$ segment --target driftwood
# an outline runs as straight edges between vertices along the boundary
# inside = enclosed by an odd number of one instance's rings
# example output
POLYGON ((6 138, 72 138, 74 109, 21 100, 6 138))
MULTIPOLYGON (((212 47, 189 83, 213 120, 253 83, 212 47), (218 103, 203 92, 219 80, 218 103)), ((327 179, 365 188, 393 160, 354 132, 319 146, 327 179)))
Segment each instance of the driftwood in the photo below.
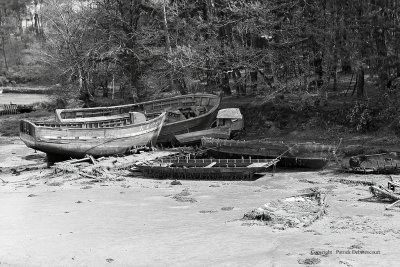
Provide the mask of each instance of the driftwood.
POLYGON ((392 181, 388 181, 388 189, 393 190, 391 191, 395 191, 396 186, 397 187, 400 187, 400 184, 396 182, 395 183, 392 179, 392 181))
POLYGON ((33 164, 25 165, 14 167, 5 167, 1 169, 1 172, 10 172, 13 174, 18 174, 25 171, 31 171, 35 170, 44 169, 48 167, 46 163, 42 164, 33 164))
POLYGON ((390 210, 394 208, 397 204, 400 204, 400 200, 398 200, 389 205, 385 207, 386 210, 390 210))
POLYGON ((91 161, 90 157, 84 157, 86 158, 78 159, 73 159, 60 162, 59 162, 54 165, 61 164, 74 164, 78 163, 87 162, 91 161))
POLYGON ((375 196, 381 198, 386 198, 390 199, 395 200, 395 201, 400 200, 400 196, 391 192, 388 190, 380 186, 379 187, 375 186, 371 186, 370 189, 371 193, 375 196))
POLYGON ((98 179, 98 177, 82 172, 79 172, 79 175, 87 178, 94 179, 98 179))
POLYGON ((97 162, 95 158, 94 160, 94 157, 90 155, 86 155, 89 157, 93 164, 96 164, 97 162))

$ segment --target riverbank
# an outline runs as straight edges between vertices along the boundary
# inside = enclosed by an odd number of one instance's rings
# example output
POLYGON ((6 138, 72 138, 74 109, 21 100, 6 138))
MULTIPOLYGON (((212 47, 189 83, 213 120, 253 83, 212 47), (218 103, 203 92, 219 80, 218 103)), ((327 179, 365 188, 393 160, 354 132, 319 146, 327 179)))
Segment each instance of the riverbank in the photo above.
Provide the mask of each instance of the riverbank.
POLYGON ((0 252, 1 263, 7 266, 105 266, 112 264, 119 266, 185 266, 189 264, 195 266, 211 265, 248 266, 352 266, 395 265, 397 261, 397 244, 400 238, 399 211, 385 211, 385 203, 373 201, 367 187, 360 184, 344 184, 339 179, 360 180, 386 184, 388 177, 373 175, 365 176, 336 173, 333 169, 312 172, 281 170, 274 174, 268 173, 255 181, 243 182, 181 181, 182 185, 171 185, 171 180, 156 180, 133 176, 128 172, 122 172, 117 181, 92 182, 88 179, 76 179, 69 174, 52 174, 52 169, 40 169, 13 174, 11 169, 23 165, 39 165, 44 163, 44 154, 25 147, 19 139, 2 137, 0 144, 0 201, 0 224, 0 241, 4 248, 0 252), (326 215, 309 227, 282 230, 253 222, 240 220, 245 213, 270 201, 302 193, 316 186, 327 194, 328 207, 326 215), (185 191, 190 201, 172 197, 185 191))
POLYGON ((36 86, 32 87, 26 86, 10 86, 6 87, 0 87, 0 92, 2 92, 4 94, 47 94, 51 93, 51 87, 41 86, 36 86))

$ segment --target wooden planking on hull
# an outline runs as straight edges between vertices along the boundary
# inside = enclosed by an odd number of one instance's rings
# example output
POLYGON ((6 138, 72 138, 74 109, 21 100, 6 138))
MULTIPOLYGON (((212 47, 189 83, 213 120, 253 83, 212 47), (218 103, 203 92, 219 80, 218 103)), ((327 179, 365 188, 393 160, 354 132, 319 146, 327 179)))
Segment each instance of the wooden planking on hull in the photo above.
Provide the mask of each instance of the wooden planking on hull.
POLYGON ((210 138, 202 138, 202 145, 208 152, 208 154, 218 157, 224 157, 228 156, 233 158, 245 156, 254 157, 263 157, 269 159, 280 158, 278 165, 280 167, 301 168, 320 169, 326 166, 329 161, 329 157, 330 147, 322 144, 319 148, 314 144, 307 149, 307 143, 301 144, 301 149, 297 150, 293 149, 290 152, 290 147, 281 142, 246 141, 225 140, 210 138))
POLYGON ((167 116, 158 139, 158 143, 165 144, 169 144, 174 140, 174 136, 178 134, 184 134, 189 132, 208 129, 215 120, 221 99, 218 96, 209 94, 191 94, 180 96, 133 104, 107 107, 71 109, 60 109, 56 110, 56 120, 60 122, 88 122, 105 121, 109 119, 121 119, 129 117, 129 112, 136 111, 144 112, 149 115, 153 114, 157 114, 163 111, 167 111, 167 116), (178 110, 177 114, 172 110, 178 110), (183 111, 184 115, 179 110, 183 111))
POLYGON ((130 150, 140 146, 145 146, 156 142, 165 118, 165 112, 159 116, 150 120, 138 123, 131 123, 124 120, 124 125, 120 125, 120 121, 115 121, 114 124, 119 126, 110 126, 110 122, 105 126, 96 127, 100 125, 98 121, 95 126, 91 123, 84 122, 71 124, 53 123, 42 122, 38 123, 22 120, 20 124, 20 137, 28 147, 39 150, 52 155, 57 155, 71 157, 83 157, 87 154, 97 157, 106 156, 125 153, 130 150))

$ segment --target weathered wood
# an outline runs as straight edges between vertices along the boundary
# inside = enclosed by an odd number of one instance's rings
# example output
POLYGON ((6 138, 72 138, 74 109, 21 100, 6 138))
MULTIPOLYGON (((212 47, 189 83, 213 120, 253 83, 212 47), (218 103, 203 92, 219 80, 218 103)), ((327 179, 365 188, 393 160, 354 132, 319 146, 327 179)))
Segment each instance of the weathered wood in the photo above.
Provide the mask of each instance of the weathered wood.
POLYGON ((60 109, 56 110, 56 120, 63 123, 90 122, 103 121, 109 118, 116 118, 123 119, 127 117, 129 112, 134 111, 139 111, 149 115, 152 114, 157 114, 164 111, 169 110, 166 120, 157 140, 158 143, 171 143, 174 139, 174 135, 184 134, 184 133, 206 129, 210 127, 216 116, 220 102, 220 97, 209 94, 190 94, 180 96, 139 103, 118 106, 74 109, 60 109), (174 118, 172 110, 179 110, 179 118, 174 118), (196 115, 197 109, 193 109, 193 107, 201 107, 206 108, 196 115))
POLYGON ((218 154, 214 156, 234 155, 241 156, 251 156, 271 158, 280 158, 279 166, 288 167, 300 167, 316 169, 323 168, 328 162, 330 157, 337 148, 333 146, 315 143, 307 143, 287 144, 282 142, 274 141, 254 140, 250 141, 230 140, 225 140, 210 138, 201 138, 202 145, 209 153, 218 154))
POLYGON ((217 164, 217 162, 213 162, 208 165, 203 168, 210 168, 217 164))
POLYGON ((393 192, 395 188, 396 187, 400 187, 400 184, 392 181, 388 181, 388 189, 392 189, 393 192))
MULTIPOLYGON (((59 123, 55 122, 45 122, 35 123, 21 119, 20 126, 20 135, 21 139, 28 147, 45 152, 50 157, 71 157, 80 158, 89 155, 97 157, 128 153, 133 148, 145 146, 156 142, 161 127, 165 119, 165 112, 164 112, 156 118, 137 123, 123 120, 114 120, 90 122, 59 123)), ((86 158, 90 161, 90 157, 86 158)))
POLYGON ((236 164, 228 159, 212 159, 211 164, 209 161, 200 159, 183 159, 183 161, 176 160, 174 164, 170 166, 165 166, 173 161, 159 162, 160 163, 154 162, 149 165, 143 164, 135 165, 144 175, 144 176, 159 179, 178 179, 201 180, 251 180, 254 174, 265 171, 269 167, 274 165, 279 160, 269 160, 269 162, 264 162, 262 167, 254 167, 248 168, 246 167, 252 163, 248 163, 244 166, 237 167, 236 164), (179 167, 175 166, 179 164, 179 167))
POLYGON ((396 205, 400 204, 400 200, 398 200, 389 205, 384 208, 387 210, 393 209, 396 205))
POLYGON ((375 196, 380 197, 379 194, 383 195, 386 199, 387 198, 395 200, 400 200, 400 196, 393 193, 389 191, 384 188, 375 186, 371 186, 370 189, 370 190, 375 196))
POLYGON ((88 156, 94 165, 95 164, 98 162, 94 159, 94 157, 90 155, 89 155, 88 156))
POLYGON ((99 179, 99 177, 94 176, 83 172, 79 172, 79 175, 87 178, 94 179, 99 179))
POLYGON ((0 115, 8 115, 20 113, 18 111, 18 105, 14 104, 5 104, 0 106, 0 115))
POLYGON ((223 139, 228 139, 230 138, 231 130, 229 127, 223 126, 222 127, 218 127, 204 130, 187 133, 178 135, 175 135, 175 139, 176 139, 178 144, 181 145, 188 145, 198 143, 200 144, 203 137, 207 137, 223 139))
POLYGON ((62 164, 75 164, 85 162, 89 162, 91 159, 88 157, 84 157, 86 158, 79 159, 75 159, 67 160, 60 162, 55 163, 56 166, 62 164))

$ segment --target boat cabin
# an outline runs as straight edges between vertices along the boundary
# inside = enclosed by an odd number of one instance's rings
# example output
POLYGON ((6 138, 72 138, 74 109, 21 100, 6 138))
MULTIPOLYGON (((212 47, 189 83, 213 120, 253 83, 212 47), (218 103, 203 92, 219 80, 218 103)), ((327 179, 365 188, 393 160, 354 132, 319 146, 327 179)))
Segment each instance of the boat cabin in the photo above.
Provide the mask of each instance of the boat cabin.
POLYGON ((237 131, 242 130, 244 126, 243 117, 241 113, 239 108, 228 108, 226 109, 222 109, 218 111, 217 118, 217 127, 225 126, 229 126, 230 130, 233 131, 237 131))

